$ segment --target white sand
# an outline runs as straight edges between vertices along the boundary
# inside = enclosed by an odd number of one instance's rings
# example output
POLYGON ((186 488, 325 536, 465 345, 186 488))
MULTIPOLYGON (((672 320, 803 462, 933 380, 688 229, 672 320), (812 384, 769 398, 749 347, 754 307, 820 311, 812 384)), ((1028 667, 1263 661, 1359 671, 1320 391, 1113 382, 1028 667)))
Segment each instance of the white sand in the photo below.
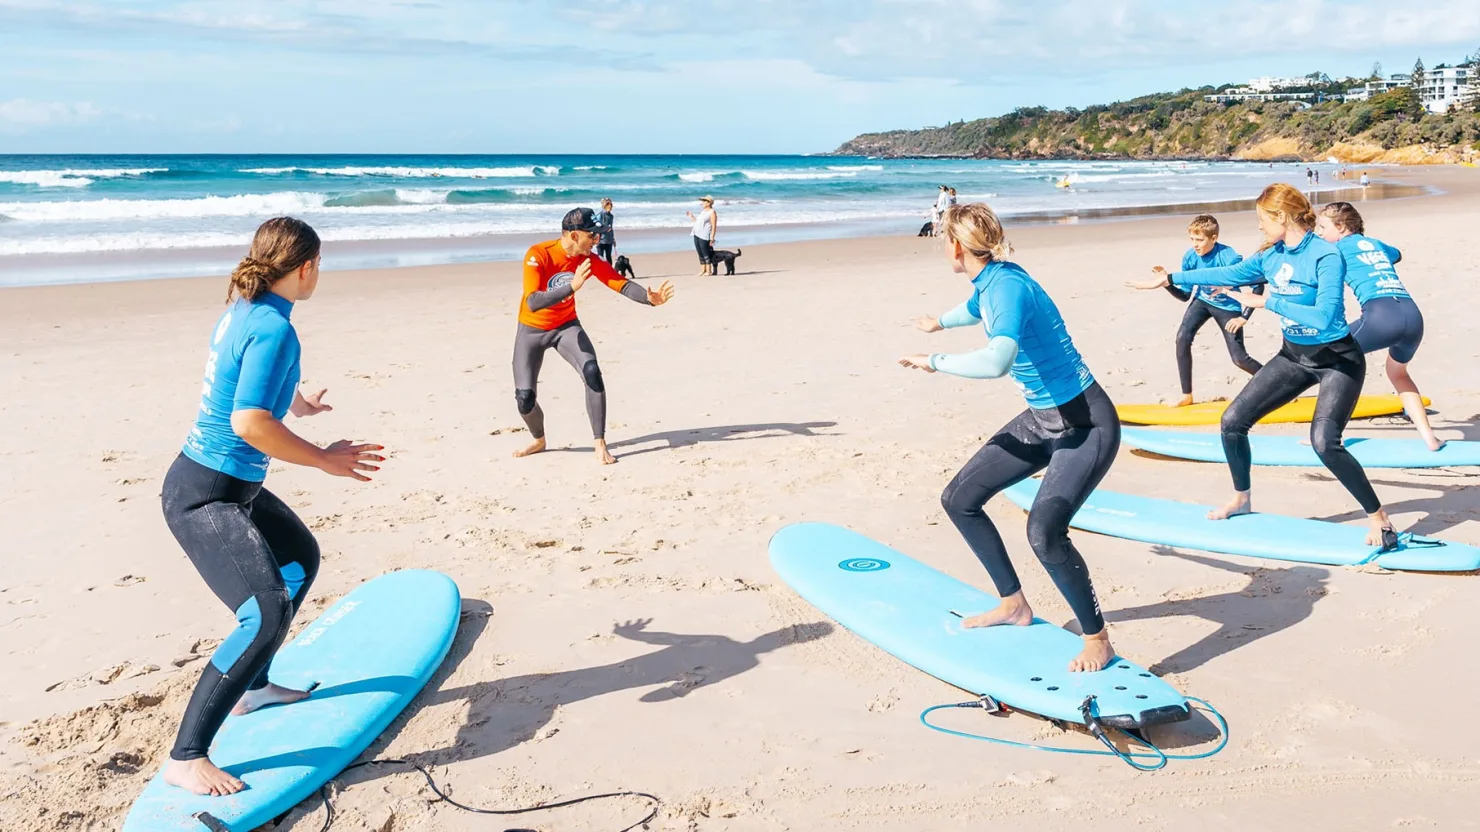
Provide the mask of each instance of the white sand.
MULTIPOLYGON (((1474 829, 1480 759, 1471 712, 1480 675, 1472 659, 1476 576, 1393 574, 1190 554, 1169 558, 1142 544, 1079 533, 1120 653, 1223 709, 1234 739, 1222 756, 1143 776, 1114 761, 1016 751, 932 733, 915 720, 922 707, 965 697, 832 625, 778 581, 766 562, 766 539, 784 523, 814 519, 847 525, 980 586, 987 578, 941 512, 937 495, 960 463, 1024 405, 1012 385, 910 373, 893 362, 906 353, 973 348, 979 332, 920 335, 908 323, 967 296, 932 240, 891 238, 746 248, 736 278, 695 278, 691 254, 638 257, 643 278, 674 274, 679 296, 663 309, 638 307, 594 284, 579 299, 608 381, 615 467, 593 464, 577 374, 551 357, 540 388, 555 452, 519 461, 509 454, 528 440, 513 406, 509 362, 518 292, 517 263, 326 274, 320 295, 296 311, 308 386, 327 386, 334 412, 292 424, 310 438, 383 441, 393 457, 369 486, 276 465, 267 483, 317 531, 325 561, 303 622, 365 579, 396 568, 436 567, 458 580, 468 614, 446 668, 371 753, 429 761, 466 803, 512 805, 617 788, 651 791, 666 801, 655 828, 678 830, 958 830, 1008 822, 1016 829, 1474 829), (614 635, 614 625, 637 618, 662 639, 614 635)), ((232 624, 168 535, 157 491, 194 413, 205 342, 225 289, 221 279, 3 290, 0 305, 0 525, 7 533, 0 587, 0 730, 16 741, 0 746, 0 830, 112 829, 164 756, 202 657, 232 624)), ((1171 340, 1183 309, 1163 293, 1131 293, 1121 282, 1181 256, 1185 218, 1016 230, 1019 260, 1050 290, 1096 375, 1117 402, 1155 401, 1176 392, 1171 340)), ((1370 233, 1405 250, 1400 272, 1426 313, 1427 337, 1413 368, 1445 437, 1480 439, 1472 238, 1480 212, 1474 169, 1412 172, 1450 184, 1450 196, 1364 205, 1370 233)), ((619 829, 644 813, 634 800, 500 822, 432 805, 416 774, 354 772, 335 829, 619 829)), ((1372 479, 1401 526, 1480 544, 1480 500, 1467 477, 1383 470, 1372 479)), ((1145 459, 1123 448, 1106 488, 1209 503, 1231 488, 1222 466, 1145 459)), ((1360 517, 1353 502, 1324 470, 1255 469, 1258 508, 1331 520, 1360 517)), ((1070 614, 1025 545, 1022 513, 999 498, 990 504, 1040 616, 1063 623, 1070 614)), ((1195 349, 1198 398, 1233 394, 1244 380, 1209 329, 1195 349)), ((1021 715, 1002 721, 963 711, 943 721, 1020 740, 1091 744, 1021 715)), ((1223 215, 1224 241, 1247 253, 1257 245, 1252 214, 1223 215)), ((1277 324, 1261 311, 1247 330, 1252 354, 1264 359, 1278 347, 1277 324)), ((282 829, 318 830, 320 810, 306 805, 282 829)), ((1358 422, 1348 435, 1406 435, 1407 428, 1358 422)), ((1367 392, 1391 392, 1373 361, 1367 392)))

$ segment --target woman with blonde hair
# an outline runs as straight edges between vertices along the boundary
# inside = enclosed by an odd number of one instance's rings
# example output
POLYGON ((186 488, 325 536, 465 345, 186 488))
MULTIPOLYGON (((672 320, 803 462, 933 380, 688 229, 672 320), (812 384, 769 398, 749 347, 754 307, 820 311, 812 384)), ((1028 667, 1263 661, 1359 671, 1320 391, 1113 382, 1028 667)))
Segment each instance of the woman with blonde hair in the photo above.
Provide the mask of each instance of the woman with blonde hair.
POLYGON ((1398 545, 1395 530, 1359 462, 1344 447, 1342 434, 1362 390, 1366 366, 1362 349, 1351 335, 1344 318, 1343 294, 1346 271, 1341 252, 1314 233, 1316 218, 1309 200, 1295 187, 1280 182, 1266 187, 1256 202, 1259 227, 1266 241, 1258 252, 1237 265, 1173 273, 1157 268, 1158 277, 1126 285, 1147 291, 1171 284, 1184 288, 1194 285, 1229 287, 1264 282, 1270 290, 1261 296, 1248 288, 1224 291, 1245 307, 1265 307, 1281 317, 1284 339, 1280 351, 1259 370, 1225 410, 1221 421, 1222 441, 1236 493, 1228 503, 1207 515, 1216 520, 1252 512, 1249 431, 1259 419, 1318 384, 1317 402, 1311 425, 1311 445, 1325 465, 1369 515, 1368 543, 1388 550, 1398 545))
POLYGON ((319 548, 311 532, 285 503, 263 487, 271 459, 316 468, 333 476, 369 481, 365 473, 377 471, 383 446, 339 440, 324 449, 301 438, 282 422, 284 415, 309 416, 332 409, 322 402, 323 390, 307 396, 300 394, 300 345, 289 317, 296 303, 310 299, 319 279, 320 237, 304 222, 285 216, 267 221, 257 230, 250 251, 233 272, 227 298, 229 306, 213 329, 196 422, 165 478, 161 497, 166 524, 212 592, 233 611, 239 623, 206 664, 185 712, 163 776, 168 783, 198 794, 222 796, 243 790, 245 784, 207 759, 211 742, 227 716, 309 698, 309 692, 281 687, 269 681, 269 666, 318 571, 319 548))
POLYGON ((920 318, 918 328, 930 333, 956 327, 983 325, 989 338, 986 348, 966 354, 913 355, 899 360, 904 367, 984 380, 1010 374, 1029 406, 988 441, 948 484, 941 498, 944 509, 990 576, 1003 603, 994 610, 965 619, 962 626, 1029 625, 1034 616, 998 531, 982 508, 994 494, 1042 470, 1045 474, 1027 521, 1027 541, 1079 620, 1085 648, 1068 666, 1071 671, 1098 671, 1115 657, 1085 561, 1068 536, 1069 521, 1109 470, 1120 444, 1120 426, 1113 402, 1095 380, 1071 340, 1058 309, 1043 288, 1019 266, 1008 260, 1012 250, 997 216, 983 203, 947 206, 940 226, 953 272, 971 276, 972 294, 962 305, 936 318, 920 318))

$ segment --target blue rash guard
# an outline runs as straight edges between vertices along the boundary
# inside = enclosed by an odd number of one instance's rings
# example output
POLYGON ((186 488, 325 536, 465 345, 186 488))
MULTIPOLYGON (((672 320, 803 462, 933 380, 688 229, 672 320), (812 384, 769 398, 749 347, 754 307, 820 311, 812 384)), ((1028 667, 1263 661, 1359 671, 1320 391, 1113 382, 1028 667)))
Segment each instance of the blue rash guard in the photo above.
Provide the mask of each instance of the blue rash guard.
POLYGON ((231 426, 231 414, 241 410, 264 409, 280 420, 288 412, 300 379, 300 343, 289 319, 294 304, 278 295, 269 293, 253 301, 238 300, 223 314, 214 331, 206 368, 198 418, 186 441, 183 454, 199 464, 244 481, 260 482, 265 479, 270 458, 240 438, 231 426))
POLYGON ((1412 298, 1393 268, 1401 259, 1401 251, 1378 240, 1358 234, 1351 234, 1338 241, 1335 245, 1344 258, 1347 285, 1351 287, 1359 303, 1364 305, 1374 299, 1381 297, 1412 298))
MULTIPOLYGON (((1216 242, 1213 248, 1207 255, 1200 255, 1193 249, 1189 249, 1182 258, 1181 269, 1184 272, 1235 265, 1241 262, 1243 258, 1233 248, 1216 242)), ((1242 311, 1241 304, 1223 294, 1216 294, 1207 286, 1198 285, 1194 289, 1194 299, 1201 301, 1215 308, 1237 313, 1242 311)))
POLYGON ((1344 261, 1336 246, 1326 242, 1309 231, 1298 245, 1290 247, 1282 240, 1236 265, 1170 274, 1169 279, 1175 285, 1184 288, 1200 285, 1237 286, 1261 282, 1269 285, 1267 309, 1280 317, 1285 340, 1297 345, 1316 345, 1334 342, 1350 335, 1344 318, 1343 295, 1345 275, 1344 261))
POLYGON ((972 282, 975 292, 965 303, 938 319, 943 327, 956 327, 983 322, 990 340, 985 349, 964 355, 931 355, 931 367, 942 372, 976 378, 1000 376, 1001 366, 1011 360, 1010 373, 1031 408, 1042 410, 1062 406, 1079 396, 1094 383, 1094 378, 1072 342, 1058 309, 1042 287, 1015 263, 990 262, 972 282))

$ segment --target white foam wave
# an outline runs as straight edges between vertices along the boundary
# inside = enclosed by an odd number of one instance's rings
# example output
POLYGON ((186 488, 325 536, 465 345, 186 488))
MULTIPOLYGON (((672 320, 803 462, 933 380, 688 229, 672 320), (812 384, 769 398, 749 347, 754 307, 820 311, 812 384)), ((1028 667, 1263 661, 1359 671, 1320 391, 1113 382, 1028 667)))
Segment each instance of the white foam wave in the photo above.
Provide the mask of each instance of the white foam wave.
POLYGON ((456 167, 360 167, 350 166, 333 168, 291 167, 245 169, 239 172, 260 175, 279 175, 298 172, 329 176, 360 177, 371 176, 409 178, 510 178, 558 175, 562 169, 558 166, 532 165, 528 166, 462 168, 456 167))
POLYGON ((580 171, 603 170, 609 169, 607 165, 584 165, 582 166, 575 166, 572 170, 580 171))
POLYGON ((682 181, 689 182, 708 182, 713 181, 716 175, 725 175, 721 173, 705 172, 691 172, 678 174, 678 178, 682 181))
POLYGON ((826 180, 857 177, 856 169, 847 171, 841 170, 830 170, 826 172, 816 171, 741 171, 747 179, 754 181, 803 181, 826 180))
POLYGON ((831 171, 880 171, 884 170, 884 165, 857 165, 845 166, 841 165, 835 166, 831 165, 826 168, 831 171))
POLYGON ((75 169, 20 171, 0 171, 0 183, 29 184, 41 187, 86 187, 98 179, 137 175, 167 171, 163 168, 138 168, 134 169, 75 169))
POLYGON ((215 196, 192 199, 162 200, 130 200, 110 199, 24 203, 0 203, 0 213, 20 221, 43 222, 218 217, 292 214, 321 209, 328 195, 316 193, 284 192, 262 195, 215 196))

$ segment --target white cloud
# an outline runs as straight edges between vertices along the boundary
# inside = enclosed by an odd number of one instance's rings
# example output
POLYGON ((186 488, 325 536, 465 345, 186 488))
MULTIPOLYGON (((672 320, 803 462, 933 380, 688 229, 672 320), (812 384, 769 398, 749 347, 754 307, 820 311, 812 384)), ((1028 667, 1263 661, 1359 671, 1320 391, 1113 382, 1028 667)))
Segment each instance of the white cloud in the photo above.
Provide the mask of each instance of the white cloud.
POLYGON ((17 98, 0 102, 0 129, 22 130, 61 125, 73 125, 92 121, 102 116, 103 111, 90 102, 71 103, 47 101, 36 101, 24 98, 17 98))

